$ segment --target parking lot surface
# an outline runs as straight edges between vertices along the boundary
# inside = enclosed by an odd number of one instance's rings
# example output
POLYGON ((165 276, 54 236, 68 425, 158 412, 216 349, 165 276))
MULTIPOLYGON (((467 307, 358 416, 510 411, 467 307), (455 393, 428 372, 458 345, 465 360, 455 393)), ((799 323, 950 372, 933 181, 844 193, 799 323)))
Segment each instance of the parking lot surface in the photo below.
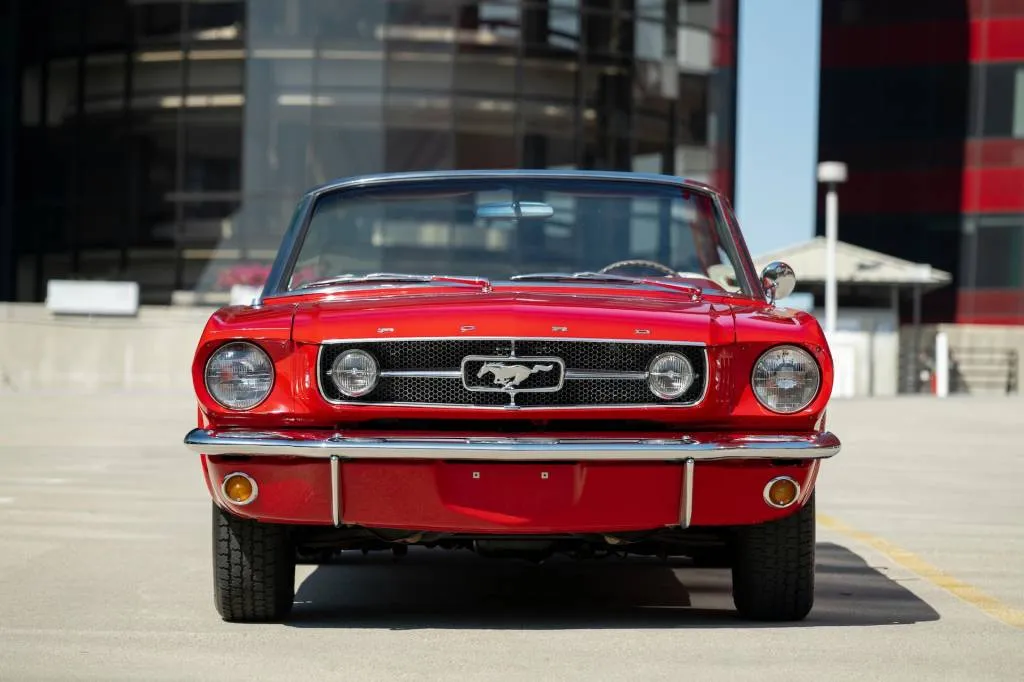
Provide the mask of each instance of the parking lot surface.
POLYGON ((816 606, 807 620, 794 625, 759 625, 739 621, 732 610, 728 572, 647 559, 529 564, 481 559, 466 552, 414 551, 398 562, 384 554, 346 556, 332 565, 299 567, 294 619, 280 625, 238 625, 221 622, 212 604, 210 505, 198 462, 180 443, 195 420, 195 405, 187 392, 138 391, 101 393, 0 393, 0 680, 450 679, 843 680, 885 679, 1020 680, 1024 675, 1024 447, 1021 443, 1024 400, 1008 398, 898 398, 833 402, 828 425, 845 442, 841 454, 823 465, 819 486, 818 582, 816 606))

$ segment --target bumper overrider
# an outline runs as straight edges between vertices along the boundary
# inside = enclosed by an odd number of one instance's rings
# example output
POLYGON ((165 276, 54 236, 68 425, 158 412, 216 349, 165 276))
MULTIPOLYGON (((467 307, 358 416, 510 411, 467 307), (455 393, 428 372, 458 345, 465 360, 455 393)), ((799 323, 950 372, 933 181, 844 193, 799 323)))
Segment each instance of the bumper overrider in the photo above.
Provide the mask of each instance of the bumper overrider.
POLYGON ((711 433, 669 437, 543 437, 529 436, 349 435, 332 431, 262 431, 196 428, 183 439, 189 450, 202 455, 211 493, 224 506, 238 515, 270 522, 488 533, 528 533, 633 530, 668 526, 729 525, 762 522, 787 515, 807 501, 812 492, 821 460, 838 454, 841 442, 831 431, 795 435, 711 433), (231 476, 245 476, 259 492, 242 503, 230 500, 225 488, 231 476), (780 505, 769 490, 781 480, 788 488, 791 499, 780 505))

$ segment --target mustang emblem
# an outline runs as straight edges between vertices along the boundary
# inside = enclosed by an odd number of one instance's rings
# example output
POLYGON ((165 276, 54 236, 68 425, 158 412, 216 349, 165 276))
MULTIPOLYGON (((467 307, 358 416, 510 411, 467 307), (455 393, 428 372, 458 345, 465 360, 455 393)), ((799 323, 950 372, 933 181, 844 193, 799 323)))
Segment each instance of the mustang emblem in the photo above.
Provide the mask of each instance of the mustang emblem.
POLYGON ((547 372, 553 369, 554 364, 538 364, 531 367, 519 364, 509 365, 499 362, 485 362, 477 373, 477 377, 480 378, 489 373, 493 375, 493 383, 509 389, 519 385, 530 376, 539 371, 547 372))

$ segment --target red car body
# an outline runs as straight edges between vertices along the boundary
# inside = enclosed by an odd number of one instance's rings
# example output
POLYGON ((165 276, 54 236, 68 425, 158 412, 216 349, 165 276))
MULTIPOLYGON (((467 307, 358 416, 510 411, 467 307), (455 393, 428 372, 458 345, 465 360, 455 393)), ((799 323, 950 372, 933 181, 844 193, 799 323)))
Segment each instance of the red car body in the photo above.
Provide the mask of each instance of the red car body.
MULTIPOLYGON (((388 549, 416 544, 468 547, 496 555, 542 553, 583 546, 717 558, 724 566, 751 561, 735 534, 810 513, 813 551, 813 496, 820 463, 839 451, 839 440, 824 427, 834 371, 827 340, 813 315, 775 306, 771 287, 792 288, 785 266, 757 277, 758 296, 657 286, 621 286, 613 281, 404 282, 275 291, 271 281, 256 305, 225 307, 211 316, 197 347, 192 372, 198 404, 198 424, 185 441, 198 455, 215 510, 215 533, 245 561, 244 525, 287 535, 284 564, 291 567, 291 554, 351 548, 388 549), (704 368, 699 396, 688 404, 605 404, 599 401, 557 405, 520 397, 517 405, 476 405, 332 399, 325 390, 324 357, 334 343, 364 349, 380 361, 385 345, 428 342, 440 353, 461 353, 460 348, 512 348, 496 365, 514 372, 517 348, 532 349, 527 358, 547 357, 571 342, 609 359, 642 349, 678 349, 704 368), (211 356, 228 342, 257 345, 272 362, 272 389, 251 409, 230 409, 209 392, 207 374, 211 356), (771 410, 754 393, 752 374, 764 352, 789 345, 805 351, 817 365, 818 387, 808 405, 787 414, 771 410), (243 504, 231 499, 225 487, 231 475, 244 475, 253 489, 243 504), (781 479, 792 482, 785 506, 772 501, 768 486, 781 479)), ((276 606, 252 610, 237 596, 256 583, 231 583, 221 574, 216 584, 219 610, 226 619, 248 620, 280 617, 289 611, 289 595, 265 594, 276 606)), ((594 173, 592 178, 668 184, 705 193, 718 206, 741 260, 741 277, 753 268, 727 201, 709 187, 673 178, 594 173)), ((738 596, 739 610, 755 617, 801 618, 811 606, 748 605, 738 596)), ((390 175, 339 183, 311 195, 377 183, 407 182, 423 176, 390 175)), ((274 268, 288 268, 290 243, 303 227, 299 217, 274 268)), ((564 360, 562 386, 571 385, 574 369, 564 360)), ((465 364, 432 370, 465 374, 465 364)))

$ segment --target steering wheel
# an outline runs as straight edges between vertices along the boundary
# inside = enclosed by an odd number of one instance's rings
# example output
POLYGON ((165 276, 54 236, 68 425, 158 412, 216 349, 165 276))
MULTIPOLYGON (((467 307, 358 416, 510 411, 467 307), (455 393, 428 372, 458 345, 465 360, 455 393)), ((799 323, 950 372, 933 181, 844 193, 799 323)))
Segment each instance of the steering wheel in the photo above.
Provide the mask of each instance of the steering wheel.
POLYGON ((626 260, 618 261, 601 268, 598 272, 602 273, 607 273, 615 269, 623 267, 638 266, 647 267, 661 271, 670 277, 678 277, 679 273, 671 268, 657 262, 643 259, 635 259, 631 260, 626 260))

